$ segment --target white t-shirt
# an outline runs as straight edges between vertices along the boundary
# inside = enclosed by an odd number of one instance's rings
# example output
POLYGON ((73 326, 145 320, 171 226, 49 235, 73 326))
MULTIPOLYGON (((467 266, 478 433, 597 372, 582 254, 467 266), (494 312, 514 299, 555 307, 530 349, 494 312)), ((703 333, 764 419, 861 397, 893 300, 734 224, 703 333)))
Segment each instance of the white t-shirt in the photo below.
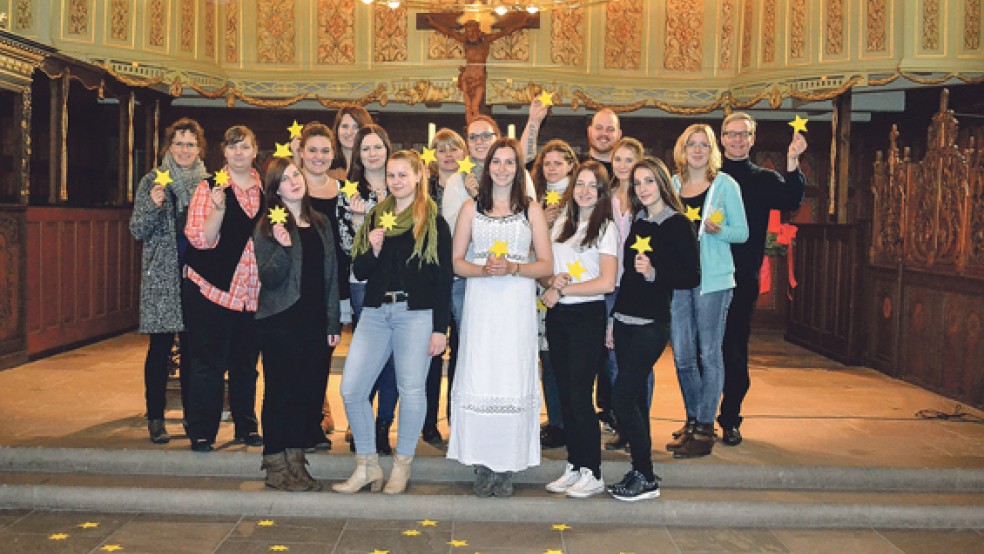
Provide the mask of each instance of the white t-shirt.
MULTIPOLYGON (((554 269, 553 273, 557 274, 565 272, 571 274, 571 283, 586 282, 599 277, 601 273, 600 256, 607 255, 617 258, 620 245, 620 237, 614 222, 609 221, 604 224, 598 237, 593 244, 586 247, 581 245, 587 226, 587 222, 580 223, 574 235, 562 243, 556 242, 564 226, 565 216, 561 215, 556 221, 551 234, 554 269), (580 267, 585 269, 576 279, 570 267, 579 262, 580 267)), ((565 296, 560 299, 560 303, 567 304, 573 304, 604 300, 604 294, 589 296, 565 296)))

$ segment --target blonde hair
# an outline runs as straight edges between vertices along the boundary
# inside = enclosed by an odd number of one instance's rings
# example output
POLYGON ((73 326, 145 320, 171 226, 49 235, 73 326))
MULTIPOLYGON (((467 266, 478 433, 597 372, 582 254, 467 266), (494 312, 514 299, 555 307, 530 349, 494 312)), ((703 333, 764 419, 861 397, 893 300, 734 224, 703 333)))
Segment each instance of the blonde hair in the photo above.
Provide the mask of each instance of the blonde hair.
POLYGON ((707 138, 710 149, 706 173, 707 181, 713 181, 722 166, 722 155, 717 143, 713 129, 708 124, 692 124, 686 128, 678 138, 674 147, 673 156, 677 172, 680 176, 681 182, 686 183, 690 175, 687 170, 686 145, 694 134, 703 133, 707 138))
POLYGON ((411 208, 414 222, 413 235, 415 239, 425 232, 428 224, 428 208, 430 197, 427 183, 428 179, 428 171, 418 152, 411 150, 401 150, 392 154, 387 163, 400 160, 406 160, 410 165, 411 171, 419 176, 415 188, 415 195, 411 208))
POLYGON ((727 125, 734 121, 740 120, 749 122, 749 132, 753 135, 755 134, 757 126, 757 122, 748 114, 744 112, 734 112, 724 118, 721 128, 722 136, 727 126, 727 125))

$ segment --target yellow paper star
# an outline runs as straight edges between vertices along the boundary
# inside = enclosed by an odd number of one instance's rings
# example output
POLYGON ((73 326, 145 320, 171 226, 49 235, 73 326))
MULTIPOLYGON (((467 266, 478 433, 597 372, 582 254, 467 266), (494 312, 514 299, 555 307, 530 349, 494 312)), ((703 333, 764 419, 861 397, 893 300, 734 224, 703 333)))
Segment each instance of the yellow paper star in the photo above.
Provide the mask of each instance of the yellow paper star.
POLYGON ((537 98, 545 108, 546 107, 554 105, 553 97, 553 93, 548 93, 547 91, 543 90, 537 98))
POLYGON ((646 237, 644 238, 636 234, 635 242, 629 247, 637 251, 637 254, 642 254, 653 251, 650 245, 651 237, 646 237))
POLYGON ((401 533, 405 536, 419 536, 421 533, 421 531, 414 529, 408 529, 410 530, 405 530, 401 533))
POLYGON ((289 551, 289 547, 286 545, 272 545, 269 547, 269 551, 282 552, 284 552, 289 551))
POLYGON ((546 305, 538 298, 537 301, 537 309, 541 311, 545 311, 548 309, 546 305))
POLYGON ((559 205, 562 197, 557 191, 553 190, 547 192, 544 198, 547 205, 559 205))
POLYGON ((426 164, 436 162, 436 153, 435 149, 423 147, 421 157, 421 161, 426 164))
POLYGON ((84 529, 96 528, 100 525, 98 522, 85 522, 80 524, 77 526, 84 529))
POLYGON ((549 549, 544 552, 544 554, 563 554, 563 550, 553 549, 549 549))
POLYGON ((66 533, 56 533, 49 536, 49 540, 58 541, 66 540, 70 536, 66 533))
POLYGON ((215 173, 214 178, 215 182, 220 186, 224 186, 227 185, 231 178, 227 171, 224 168, 215 173))
POLYGON ((801 118, 797 113, 794 120, 787 123, 792 127, 795 132, 807 132, 806 125, 809 119, 805 118, 801 118))
POLYGON ((436 527, 438 523, 437 521, 429 520, 430 519, 426 519, 418 522, 420 525, 426 527, 436 527))
POLYGON ((505 256, 508 252, 508 242, 504 241, 494 240, 494 244, 489 250, 490 253, 496 256, 501 257, 505 256))
POLYGON ((685 216, 692 221, 697 221, 701 219, 700 208, 696 207, 687 206, 685 216))
POLYGON ((115 552, 123 549, 122 545, 116 544, 106 544, 99 549, 102 551, 111 552, 115 552))
POLYGON ((458 160, 458 172, 463 173, 468 173, 477 165, 471 161, 470 157, 466 157, 462 160, 458 160))
POLYGON ((351 200, 352 196, 358 194, 358 183, 345 179, 344 186, 340 188, 340 191, 346 195, 346 199, 351 200))
POLYGON ((561 523, 563 524, 556 524, 552 525, 552 530, 564 531, 572 528, 569 525, 565 524, 561 523))
POLYGON ((581 281, 581 275, 587 270, 582 265, 579 259, 571 263, 567 263, 568 272, 574 280, 581 281))
POLYGON ((468 542, 464 540, 452 540, 446 543, 456 548, 459 547, 463 547, 468 546, 468 542))
POLYGON ((268 216, 270 219, 271 224, 285 224, 287 221, 287 211, 281 206, 276 206, 271 208, 270 207, 268 216))
POLYGON ((392 211, 387 211, 382 214, 379 219, 380 226, 388 231, 393 229, 395 225, 396 221, 396 217, 392 211))
POLYGON ((375 549, 369 554, 389 554, 389 550, 383 550, 375 549))
POLYGON ((257 526, 260 527, 267 527, 274 526, 276 521, 267 519, 268 520, 261 520, 257 522, 257 526))
POLYGON ((290 139, 292 139, 300 136, 303 128, 303 126, 297 122, 296 118, 288 128, 290 139))
POLYGON ((291 158, 293 155, 289 147, 289 144, 281 144, 275 142, 276 151, 273 155, 274 158, 291 158))
POLYGON ((157 185, 166 186, 174 181, 170 176, 170 170, 161 171, 155 169, 156 173, 156 177, 153 182, 157 185))
POLYGON ((708 219, 713 223, 720 225, 724 220, 724 215, 722 210, 718 209, 711 213, 708 219))

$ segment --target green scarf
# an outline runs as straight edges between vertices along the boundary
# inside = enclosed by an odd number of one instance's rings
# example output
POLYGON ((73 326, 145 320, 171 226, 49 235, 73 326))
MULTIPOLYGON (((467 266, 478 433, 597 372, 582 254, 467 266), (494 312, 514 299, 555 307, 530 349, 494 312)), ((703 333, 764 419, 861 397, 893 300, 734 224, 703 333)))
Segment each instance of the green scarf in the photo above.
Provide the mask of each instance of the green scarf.
MULTIPOLYGON (((419 237, 415 238, 414 249, 409 259, 418 258, 418 268, 425 262, 439 266, 437 250, 438 234, 436 220, 438 216, 436 204, 432 200, 428 200, 427 221, 424 231, 419 237)), ((394 212, 396 201, 394 196, 390 195, 375 206, 367 215, 355 238, 352 250, 352 259, 370 250, 371 246, 368 237, 369 232, 379 225, 378 221, 381 215, 388 212, 394 212)), ((395 225, 384 233, 386 237, 395 237, 411 231, 414 225, 412 205, 397 215, 395 225)))

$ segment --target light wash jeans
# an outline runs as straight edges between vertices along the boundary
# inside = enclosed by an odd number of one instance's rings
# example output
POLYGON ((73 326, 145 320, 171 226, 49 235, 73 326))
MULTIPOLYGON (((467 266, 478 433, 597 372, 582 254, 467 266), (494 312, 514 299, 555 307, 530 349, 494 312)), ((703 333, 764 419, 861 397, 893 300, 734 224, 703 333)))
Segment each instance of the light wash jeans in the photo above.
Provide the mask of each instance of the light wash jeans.
POLYGON ((369 394, 387 359, 393 355, 399 398, 399 421, 396 452, 404 456, 413 456, 424 422, 426 410, 425 386, 430 360, 428 353, 432 331, 432 310, 408 310, 406 301, 376 307, 365 307, 351 342, 345 366, 340 390, 353 436, 357 455, 376 454, 375 430, 374 419, 369 394))
POLYGON ((731 289, 705 294, 700 294, 700 287, 688 290, 674 290, 671 306, 671 339, 679 383, 684 400, 688 419, 693 418, 704 424, 713 424, 716 416, 724 382, 723 339, 727 314, 733 293, 731 289))

